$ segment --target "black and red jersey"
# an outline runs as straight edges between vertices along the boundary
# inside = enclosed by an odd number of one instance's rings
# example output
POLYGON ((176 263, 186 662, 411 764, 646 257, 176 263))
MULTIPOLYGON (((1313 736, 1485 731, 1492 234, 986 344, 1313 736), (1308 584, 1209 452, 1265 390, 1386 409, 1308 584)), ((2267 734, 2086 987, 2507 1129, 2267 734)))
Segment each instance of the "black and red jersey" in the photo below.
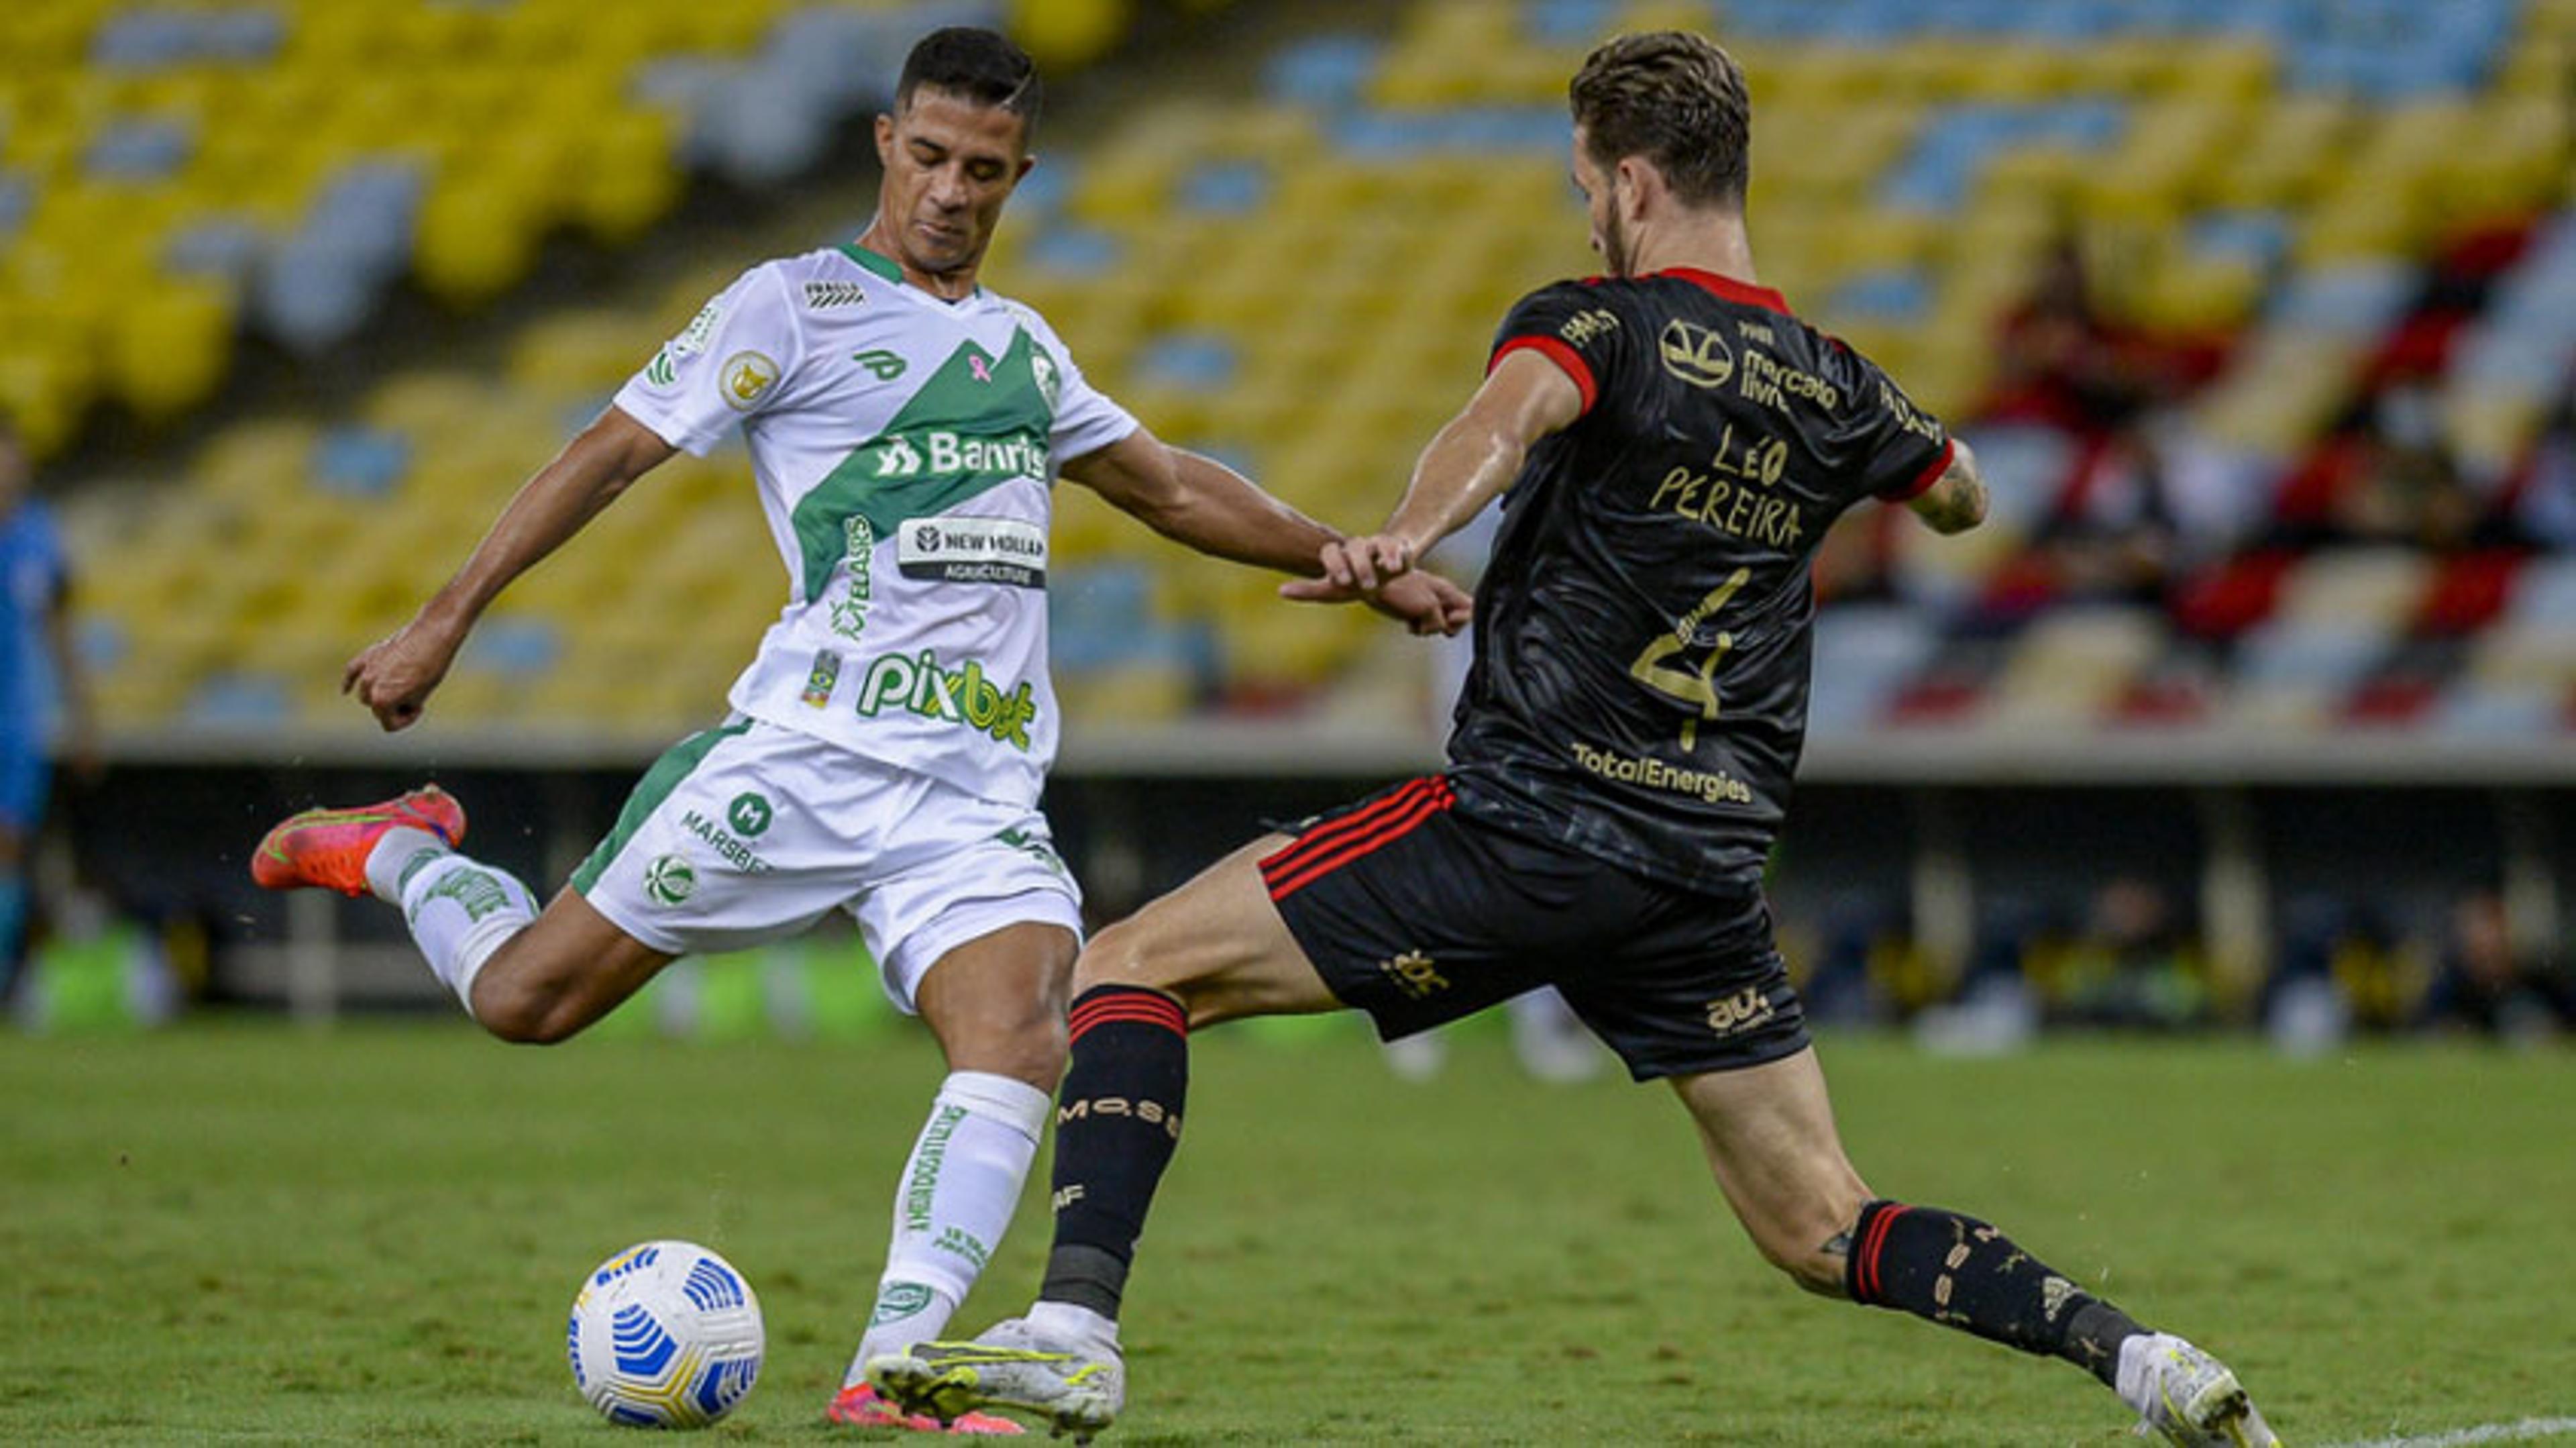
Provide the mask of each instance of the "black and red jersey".
POLYGON ((1537 443, 1504 499, 1504 521, 1478 591, 1475 659, 1457 708, 1449 751, 1460 810, 1512 831, 1567 843, 1686 888, 1735 888, 1758 880, 1787 805, 1806 725, 1813 615, 1810 557, 1832 521, 1863 498, 1909 499, 1932 485, 1953 453, 1942 423, 1914 406, 1874 363, 1792 315, 1777 293, 1702 271, 1672 270, 1634 278, 1558 283, 1523 298, 1500 328, 1492 359, 1526 348, 1540 352, 1574 380, 1584 401, 1580 420, 1537 443))

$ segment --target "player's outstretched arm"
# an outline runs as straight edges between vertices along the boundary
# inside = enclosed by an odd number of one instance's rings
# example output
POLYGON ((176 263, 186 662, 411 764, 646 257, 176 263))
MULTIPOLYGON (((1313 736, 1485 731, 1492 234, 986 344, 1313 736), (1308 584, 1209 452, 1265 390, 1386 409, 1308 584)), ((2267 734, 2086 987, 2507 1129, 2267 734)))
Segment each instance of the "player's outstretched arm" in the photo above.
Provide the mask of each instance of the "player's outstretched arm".
POLYGON ((1972 452, 1964 441, 1952 438, 1953 461, 1931 487, 1910 501, 1909 506, 1928 526, 1945 535, 1960 533, 1981 524, 1987 512, 1987 495, 1972 452))
MULTIPOLYGON (((1141 427, 1117 443, 1064 463, 1063 475, 1092 489, 1160 534, 1210 555, 1304 576, 1319 573, 1325 550, 1342 536, 1292 508, 1221 462, 1166 444, 1141 427)), ((1466 621, 1470 602, 1467 593, 1448 580, 1425 574, 1420 582, 1369 602, 1418 633, 1455 633, 1466 621)))
POLYGON ((475 621, 510 582, 560 547, 636 480, 672 455, 674 448, 645 426, 612 405, 519 490, 460 571, 397 632, 362 651, 345 668, 342 689, 371 710, 384 730, 396 731, 417 721, 430 693, 439 685, 475 621))
POLYGON ((1403 575, 1439 542, 1478 514, 1517 477, 1531 445, 1573 423, 1583 414, 1583 394, 1568 375, 1535 351, 1506 353, 1459 415, 1441 429, 1419 458, 1404 497, 1380 533, 1329 543, 1321 557, 1321 578, 1283 585, 1282 596, 1310 602, 1337 602, 1374 595, 1403 575))

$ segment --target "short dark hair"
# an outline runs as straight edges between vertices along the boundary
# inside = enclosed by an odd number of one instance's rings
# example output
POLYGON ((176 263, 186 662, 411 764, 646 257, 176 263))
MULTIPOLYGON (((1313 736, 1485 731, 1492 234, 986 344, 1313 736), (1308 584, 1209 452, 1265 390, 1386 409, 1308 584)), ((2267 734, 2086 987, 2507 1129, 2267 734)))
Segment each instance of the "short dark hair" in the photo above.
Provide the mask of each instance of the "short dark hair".
POLYGON ((1750 106, 1743 71, 1721 47, 1693 33, 1669 31, 1622 35, 1593 50, 1568 86, 1573 120, 1585 130, 1591 159, 1606 169, 1633 155, 1654 163, 1680 200, 1690 204, 1743 204, 1749 181, 1750 106))
POLYGON ((901 73, 895 97, 898 110, 909 106, 917 89, 926 86, 990 107, 999 107, 1021 118, 1023 142, 1033 136, 1044 96, 1034 59, 1008 38, 992 30, 973 27, 947 27, 932 32, 912 47, 901 73))

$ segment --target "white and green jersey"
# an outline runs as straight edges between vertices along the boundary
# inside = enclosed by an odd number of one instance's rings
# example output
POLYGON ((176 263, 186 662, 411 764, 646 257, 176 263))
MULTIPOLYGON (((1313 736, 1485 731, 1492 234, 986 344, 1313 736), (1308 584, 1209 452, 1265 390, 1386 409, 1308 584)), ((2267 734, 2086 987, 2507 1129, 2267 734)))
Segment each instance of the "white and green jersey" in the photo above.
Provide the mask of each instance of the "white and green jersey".
POLYGON ((1047 663, 1046 585, 1053 463, 1093 452, 1133 433, 1136 420, 1086 383, 1053 331, 1032 309, 981 290, 952 304, 905 283, 895 262, 852 245, 757 265, 725 290, 615 395, 615 405, 673 445, 702 456, 741 423, 765 514, 789 574, 791 597, 728 696, 733 709, 1006 803, 1034 805, 1059 735, 1047 663))

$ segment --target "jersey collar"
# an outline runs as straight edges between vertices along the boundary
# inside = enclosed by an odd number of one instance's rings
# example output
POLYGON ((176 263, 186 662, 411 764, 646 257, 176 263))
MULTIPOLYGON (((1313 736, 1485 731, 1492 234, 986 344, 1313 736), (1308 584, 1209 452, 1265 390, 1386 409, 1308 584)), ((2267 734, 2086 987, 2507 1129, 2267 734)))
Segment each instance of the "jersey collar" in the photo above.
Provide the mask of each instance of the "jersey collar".
MULTIPOLYGON (((856 265, 877 276, 900 286, 911 287, 900 264, 891 258, 852 242, 843 242, 836 248, 856 265)), ((979 283, 967 296, 955 300, 961 302, 982 297, 983 289, 979 283)), ((922 291, 921 294, 946 304, 955 305, 948 300, 922 291)))
POLYGON ((1780 292, 1693 267, 1672 267, 1650 274, 1656 277, 1669 277, 1690 282, 1723 299, 1789 316, 1791 310, 1780 292))

